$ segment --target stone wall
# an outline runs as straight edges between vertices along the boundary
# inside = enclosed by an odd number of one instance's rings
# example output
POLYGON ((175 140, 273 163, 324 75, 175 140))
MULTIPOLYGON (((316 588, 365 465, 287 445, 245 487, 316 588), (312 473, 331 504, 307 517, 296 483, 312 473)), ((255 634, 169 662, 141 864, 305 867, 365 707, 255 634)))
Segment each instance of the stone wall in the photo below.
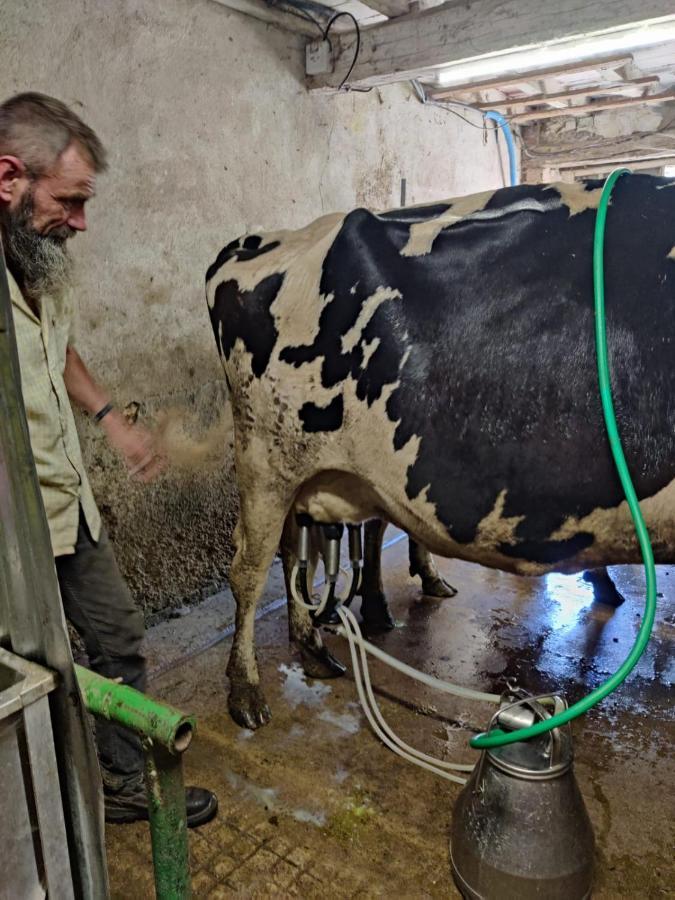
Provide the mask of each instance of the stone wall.
MULTIPOLYGON (((193 417, 197 430, 213 423, 226 401, 203 294, 204 271, 223 244, 251 228, 297 227, 327 212, 363 205, 378 209, 399 205, 403 177, 407 183, 407 202, 424 202, 502 185, 506 166, 492 137, 484 144, 482 131, 441 110, 422 106, 407 85, 336 96, 307 94, 303 81, 304 40, 229 10, 211 0, 34 0, 0 0, 2 95, 30 89, 48 92, 70 103, 98 132, 110 150, 110 172, 99 179, 97 198, 90 204, 89 230, 72 244, 78 260, 79 350, 97 377, 109 385, 119 405, 138 400, 149 417, 170 405, 193 417)), ((82 434, 94 488, 131 587, 150 617, 205 596, 223 583, 231 555, 231 533, 236 514, 236 495, 229 463, 204 473, 172 473, 150 488, 132 484, 93 428, 82 422, 82 434)))

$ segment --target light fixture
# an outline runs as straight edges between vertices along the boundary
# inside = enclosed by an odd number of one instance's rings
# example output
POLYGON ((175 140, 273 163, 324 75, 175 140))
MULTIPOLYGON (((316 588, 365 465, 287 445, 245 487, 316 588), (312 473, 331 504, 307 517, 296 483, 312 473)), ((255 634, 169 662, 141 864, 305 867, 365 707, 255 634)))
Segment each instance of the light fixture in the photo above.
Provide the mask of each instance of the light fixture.
POLYGON ((637 49, 675 40, 675 16, 667 16, 667 22, 663 19, 646 21, 639 26, 632 25, 591 33, 587 33, 541 44, 534 44, 459 61, 440 70, 437 75, 438 84, 444 87, 489 79, 521 72, 536 74, 536 69, 547 69, 586 59, 605 57, 615 53, 629 52, 637 49))

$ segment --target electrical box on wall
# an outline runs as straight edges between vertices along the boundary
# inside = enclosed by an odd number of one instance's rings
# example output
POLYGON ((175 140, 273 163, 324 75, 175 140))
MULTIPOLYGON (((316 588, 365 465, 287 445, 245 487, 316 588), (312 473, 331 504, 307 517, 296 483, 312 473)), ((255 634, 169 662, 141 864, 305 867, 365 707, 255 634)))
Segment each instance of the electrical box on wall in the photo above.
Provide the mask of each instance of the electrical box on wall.
POLYGON ((306 46, 306 74, 310 76, 329 73, 333 71, 333 63, 332 59, 331 46, 329 40, 323 40, 310 43, 306 46))

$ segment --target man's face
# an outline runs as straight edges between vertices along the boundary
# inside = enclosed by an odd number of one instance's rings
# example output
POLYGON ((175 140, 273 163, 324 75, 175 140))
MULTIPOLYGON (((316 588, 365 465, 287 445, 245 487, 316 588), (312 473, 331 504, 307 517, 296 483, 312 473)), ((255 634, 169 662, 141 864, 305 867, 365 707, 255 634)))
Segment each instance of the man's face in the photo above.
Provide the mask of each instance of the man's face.
POLYGON ((95 174, 92 164, 76 144, 71 144, 61 155, 52 169, 32 182, 33 215, 31 224, 36 232, 41 235, 66 238, 86 229, 85 203, 94 196, 95 174))
POLYGON ((72 264, 65 242, 79 231, 86 230, 85 204, 94 194, 94 170, 86 155, 74 145, 70 145, 50 170, 40 177, 32 179, 26 178, 17 183, 12 199, 2 218, 2 228, 9 262, 22 279, 25 290, 36 300, 44 293, 58 295, 68 285, 71 276, 72 264))

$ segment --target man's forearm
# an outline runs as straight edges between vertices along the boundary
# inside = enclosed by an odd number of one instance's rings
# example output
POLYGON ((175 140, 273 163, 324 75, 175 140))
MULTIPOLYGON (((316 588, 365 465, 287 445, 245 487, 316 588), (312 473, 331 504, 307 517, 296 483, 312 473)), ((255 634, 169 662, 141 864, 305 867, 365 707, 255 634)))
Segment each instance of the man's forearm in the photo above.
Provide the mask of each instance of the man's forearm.
POLYGON ((66 363, 64 371, 64 382, 70 398, 73 403, 91 414, 95 414, 111 401, 108 392, 94 380, 80 356, 74 348, 68 346, 66 356, 66 363))
POLYGON ((64 382, 70 398, 73 403, 93 415, 103 410, 106 414, 100 420, 100 425, 104 432, 110 445, 122 455, 131 475, 145 482, 153 480, 165 466, 165 460, 156 447, 152 433, 140 425, 130 425, 121 411, 114 409, 109 411, 103 409, 110 403, 110 397, 107 391, 94 380, 80 356, 74 348, 68 346, 64 374, 64 382))

